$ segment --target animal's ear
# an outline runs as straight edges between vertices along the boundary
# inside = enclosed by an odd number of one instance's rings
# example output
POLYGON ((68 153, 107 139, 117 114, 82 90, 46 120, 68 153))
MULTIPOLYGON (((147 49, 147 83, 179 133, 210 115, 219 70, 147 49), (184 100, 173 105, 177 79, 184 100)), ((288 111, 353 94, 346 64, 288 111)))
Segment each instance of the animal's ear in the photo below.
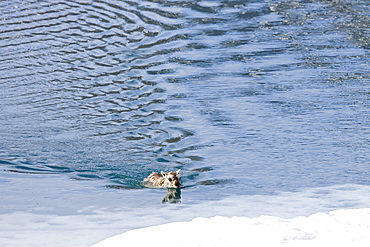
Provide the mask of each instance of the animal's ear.
POLYGON ((176 173, 179 174, 181 170, 180 168, 176 173))
POLYGON ((162 171, 161 170, 161 174, 164 178, 166 175, 166 173, 162 171))

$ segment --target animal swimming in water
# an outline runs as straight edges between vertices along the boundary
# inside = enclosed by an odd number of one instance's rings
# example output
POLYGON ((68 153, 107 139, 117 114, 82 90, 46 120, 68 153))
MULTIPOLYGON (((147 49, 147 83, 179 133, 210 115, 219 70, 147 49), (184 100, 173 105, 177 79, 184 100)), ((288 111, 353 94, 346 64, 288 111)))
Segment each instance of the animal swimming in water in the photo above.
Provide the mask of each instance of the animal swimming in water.
POLYGON ((161 173, 155 172, 151 173, 148 177, 144 179, 144 182, 150 183, 151 185, 155 187, 174 188, 179 188, 181 184, 180 173, 181 169, 179 169, 179 170, 175 172, 171 171, 167 173, 161 171, 161 173))

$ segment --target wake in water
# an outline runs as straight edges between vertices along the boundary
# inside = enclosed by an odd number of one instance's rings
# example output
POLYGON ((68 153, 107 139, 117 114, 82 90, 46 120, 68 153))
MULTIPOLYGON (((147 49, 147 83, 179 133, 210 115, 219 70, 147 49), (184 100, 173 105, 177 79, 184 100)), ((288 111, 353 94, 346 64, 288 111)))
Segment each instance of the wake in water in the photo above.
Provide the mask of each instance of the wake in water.
MULTIPOLYGON (((303 228, 298 217, 340 209, 369 208, 370 161, 370 99, 369 95, 370 69, 370 5, 368 0, 211 0, 44 0, 0 1, 0 183, 0 246, 50 246, 57 247, 90 245, 110 236, 135 229, 173 222, 186 222, 198 217, 210 218, 172 225, 184 228, 182 237, 199 234, 195 229, 202 225, 219 233, 219 243, 226 241, 220 233, 252 233, 256 238, 260 231, 264 238, 279 232, 278 228, 283 225, 286 231, 272 239, 277 246, 284 241, 291 245, 294 238, 312 243, 322 235, 303 228), (153 171, 168 171, 182 169, 182 181, 186 188, 181 190, 150 189, 142 186, 143 179, 153 171), (259 226, 271 227, 273 233, 264 229, 257 231, 259 226), (246 218, 211 218, 218 215, 228 217, 238 216, 246 218), (309 194, 294 193, 314 188, 309 194), (260 217, 262 214, 280 218, 260 217), (231 228, 239 224, 241 230, 231 228), (300 231, 293 230, 294 223, 300 231)), ((315 216, 327 223, 337 220, 342 211, 336 211, 332 214, 311 216, 305 222, 319 228, 315 216)), ((367 217, 363 212, 351 211, 352 217, 367 217)), ((361 223, 348 221, 362 232, 361 223)))

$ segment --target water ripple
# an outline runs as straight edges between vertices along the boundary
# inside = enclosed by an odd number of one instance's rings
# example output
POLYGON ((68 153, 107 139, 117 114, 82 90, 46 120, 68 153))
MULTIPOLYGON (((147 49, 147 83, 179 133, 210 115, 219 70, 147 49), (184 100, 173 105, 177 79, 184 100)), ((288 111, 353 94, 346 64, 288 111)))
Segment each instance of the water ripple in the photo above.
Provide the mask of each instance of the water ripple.
MULTIPOLYGON (((202 172, 198 185, 233 186, 234 182, 257 183, 248 177, 252 171, 256 180, 270 178, 266 187, 287 183, 283 168, 265 164, 285 164, 295 175, 302 176, 297 164, 313 170, 301 163, 303 159, 319 169, 312 177, 338 172, 350 177, 343 166, 332 172, 329 164, 336 163, 341 156, 344 163, 355 163, 369 156, 363 151, 369 145, 363 137, 368 133, 368 119, 369 94, 365 87, 370 79, 368 71, 369 25, 369 5, 348 0, 349 4, 326 1, 227 1, 110 1, 104 0, 40 1, 0 1, 0 107, 3 114, 0 119, 0 132, 4 134, 5 143, 0 162, 8 171, 32 173, 68 173, 75 179, 105 179, 121 184, 122 188, 141 187, 137 184, 149 171, 189 168, 188 180, 195 179, 204 166, 213 177, 202 172), (228 175, 236 172, 246 174, 247 178, 238 180, 228 175), (355 152, 359 158, 354 160, 342 153, 355 152), (323 147, 329 147, 330 152, 317 152, 323 147), (326 166, 320 167, 322 160, 328 160, 326 166), (329 136, 335 136, 336 140, 331 142, 329 136), (316 153, 315 159, 308 153, 316 153)), ((327 181, 335 181, 334 174, 327 181)), ((310 183, 320 183, 313 178, 310 183)))

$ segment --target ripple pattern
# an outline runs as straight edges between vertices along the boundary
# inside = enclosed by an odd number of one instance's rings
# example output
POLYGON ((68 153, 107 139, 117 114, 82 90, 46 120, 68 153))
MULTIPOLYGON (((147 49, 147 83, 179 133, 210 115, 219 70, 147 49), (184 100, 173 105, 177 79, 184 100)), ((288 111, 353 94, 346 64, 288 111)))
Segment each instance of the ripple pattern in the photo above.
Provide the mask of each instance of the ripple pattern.
MULTIPOLYGON (((369 95, 366 86, 369 82, 369 3, 353 1, 278 1, 178 1, 164 0, 142 1, 100 0, 44 1, 0 1, 0 109, 2 113, 0 131, 4 136, 4 149, 0 150, 1 165, 14 172, 41 173, 67 173, 75 179, 103 179, 133 187, 141 187, 138 183, 149 171, 174 169, 188 167, 188 180, 196 180, 198 175, 203 177, 202 185, 225 185, 206 181, 234 181, 235 176, 219 175, 226 169, 263 178, 264 172, 273 170, 272 186, 283 186, 284 168, 270 165, 281 161, 296 177, 304 173, 299 167, 303 156, 314 168, 323 169, 321 173, 336 173, 329 168, 321 168, 320 160, 330 157, 330 162, 341 160, 363 167, 360 163, 341 153, 355 151, 360 160, 370 157, 364 150, 370 146, 363 136, 369 133, 369 95), (330 152, 318 152, 323 146, 331 146, 330 152), (238 166, 247 160, 253 160, 253 164, 238 166), (203 172, 198 172, 211 164, 213 168, 203 172), (310 152, 316 153, 315 157, 309 156, 310 152)), ((347 172, 357 168, 337 168, 354 180, 364 175, 347 172)), ((251 179, 245 181, 260 190, 259 183, 251 179)))

